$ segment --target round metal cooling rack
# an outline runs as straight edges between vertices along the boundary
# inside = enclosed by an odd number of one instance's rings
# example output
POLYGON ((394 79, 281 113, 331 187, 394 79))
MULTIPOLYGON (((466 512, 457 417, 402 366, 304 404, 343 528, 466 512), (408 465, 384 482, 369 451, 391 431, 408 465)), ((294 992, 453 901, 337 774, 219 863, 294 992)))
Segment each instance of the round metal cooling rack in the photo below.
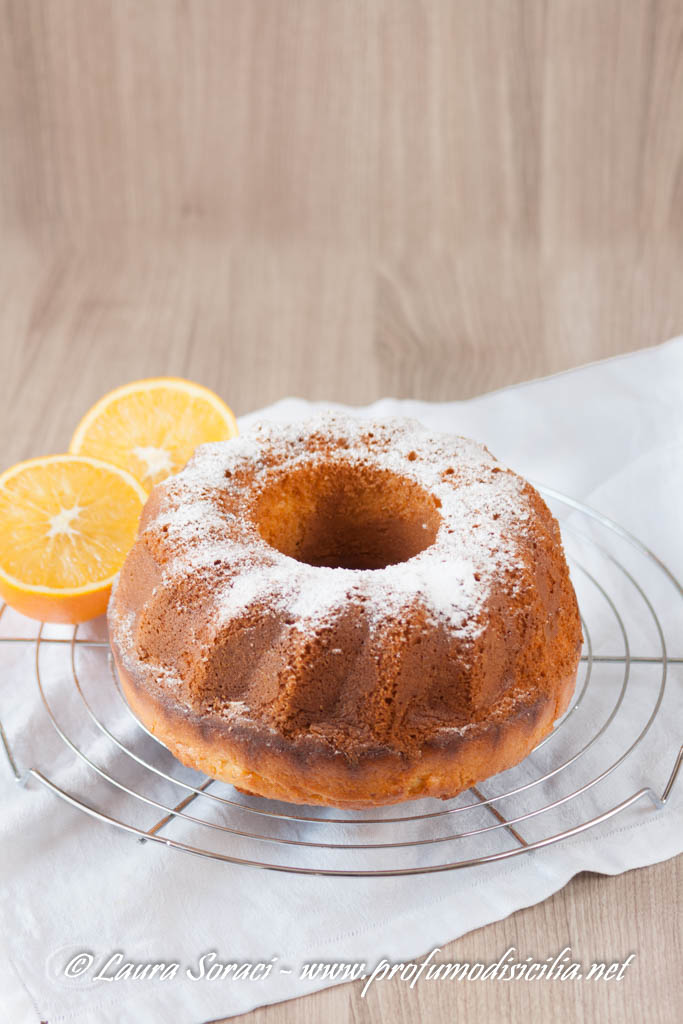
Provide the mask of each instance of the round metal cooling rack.
POLYGON ((16 781, 22 785, 32 780, 97 820, 149 841, 218 861, 305 874, 385 876, 443 871, 502 860, 565 840, 610 819, 645 798, 661 811, 672 789, 683 759, 682 746, 661 794, 646 785, 633 792, 633 774, 642 781, 645 766, 634 755, 662 709, 670 665, 683 665, 683 656, 670 653, 668 646, 683 612, 683 589, 664 564, 635 538, 601 514, 548 488, 538 487, 561 521, 564 542, 582 613, 584 649, 573 703, 554 729, 521 764, 448 801, 422 800, 394 807, 354 812, 283 804, 246 795, 180 765, 131 712, 122 695, 107 642, 76 627, 67 635, 49 636, 43 623, 34 637, 0 636, 0 644, 33 644, 37 698, 61 743, 50 766, 19 768, 8 736, 0 721, 0 739, 16 781), (605 796, 603 781, 618 778, 627 793, 617 804, 605 796), (59 672, 44 672, 45 652, 59 652, 59 672))

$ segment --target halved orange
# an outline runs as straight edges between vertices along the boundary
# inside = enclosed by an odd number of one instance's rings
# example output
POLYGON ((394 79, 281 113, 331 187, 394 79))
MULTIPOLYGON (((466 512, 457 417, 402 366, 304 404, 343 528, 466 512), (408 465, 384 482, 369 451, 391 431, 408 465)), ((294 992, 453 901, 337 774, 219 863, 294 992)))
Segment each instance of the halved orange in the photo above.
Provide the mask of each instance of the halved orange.
POLYGON ((88 411, 75 431, 69 449, 71 453, 87 455, 113 463, 129 471, 149 490, 159 481, 182 468, 198 444, 230 439, 239 433, 235 418, 230 408, 211 390, 181 378, 162 377, 136 381, 109 392, 88 411))
POLYGON ((135 538, 140 513, 147 497, 146 491, 133 476, 120 468, 89 457, 69 455, 52 455, 19 463, 0 475, 0 596, 17 611, 43 621, 77 623, 94 617, 105 612, 112 582, 135 538))

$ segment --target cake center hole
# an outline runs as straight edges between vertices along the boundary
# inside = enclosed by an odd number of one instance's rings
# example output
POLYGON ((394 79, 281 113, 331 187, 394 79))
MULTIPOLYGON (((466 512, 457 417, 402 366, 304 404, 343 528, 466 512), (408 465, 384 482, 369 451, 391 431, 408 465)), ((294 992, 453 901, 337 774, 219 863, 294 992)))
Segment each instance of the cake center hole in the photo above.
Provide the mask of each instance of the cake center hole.
POLYGON ((272 546, 284 554, 310 565, 352 569, 379 569, 408 560, 432 544, 440 523, 437 500, 412 480, 389 471, 339 464, 304 468, 279 478, 264 491, 260 498, 257 519, 261 536, 272 546))

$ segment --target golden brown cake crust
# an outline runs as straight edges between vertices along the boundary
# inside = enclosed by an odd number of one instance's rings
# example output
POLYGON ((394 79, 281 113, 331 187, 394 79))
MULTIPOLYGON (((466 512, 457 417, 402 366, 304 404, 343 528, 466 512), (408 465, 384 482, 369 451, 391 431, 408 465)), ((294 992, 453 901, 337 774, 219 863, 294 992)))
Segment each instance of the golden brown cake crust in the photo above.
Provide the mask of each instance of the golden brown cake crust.
POLYGON ((240 731, 227 728, 225 723, 178 711, 177 706, 155 699, 136 684, 114 656, 126 701, 138 718, 182 763, 250 794, 293 803, 359 809, 428 797, 446 799, 520 762, 551 731, 554 721, 566 710, 575 688, 575 675, 559 684, 555 700, 542 696, 504 708, 462 735, 443 736, 425 747, 420 756, 409 760, 387 750, 368 751, 353 765, 323 745, 298 741, 274 746, 265 730, 240 731))
POLYGON ((254 794, 299 803, 365 807, 428 796, 447 798, 521 761, 546 734, 568 705, 575 683, 581 640, 579 615, 555 520, 536 491, 472 441, 430 433, 411 421, 369 422, 334 416, 288 427, 262 426, 235 441, 201 447, 184 471, 155 489, 144 510, 138 538, 111 597, 109 615, 111 643, 126 699, 140 720, 184 763, 254 794))

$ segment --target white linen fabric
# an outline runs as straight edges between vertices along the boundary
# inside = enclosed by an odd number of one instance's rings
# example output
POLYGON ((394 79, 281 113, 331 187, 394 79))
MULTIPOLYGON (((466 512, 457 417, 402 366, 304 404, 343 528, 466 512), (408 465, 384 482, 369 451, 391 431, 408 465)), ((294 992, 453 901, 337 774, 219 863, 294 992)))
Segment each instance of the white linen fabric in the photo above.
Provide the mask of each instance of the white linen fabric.
MULTIPOLYGON (((375 962, 414 958, 469 931, 549 897, 582 870, 613 874, 666 859, 683 851, 683 777, 660 812, 644 799, 602 824, 562 843, 506 860, 452 872, 405 878, 357 879, 282 874, 195 858, 133 837, 82 814, 34 780, 18 786, 0 750, 0 901, 3 949, 0 954, 0 1019, 17 1024, 42 1021, 105 1024, 132 1022, 198 1024, 310 992, 331 982, 300 979, 302 962, 375 962), (269 961, 274 966, 261 980, 193 981, 184 971, 211 950, 221 962, 269 961), (165 980, 92 980, 96 969, 118 950, 129 963, 180 963, 176 976, 165 980), (94 957, 93 968, 78 978, 65 977, 64 968, 81 951, 94 957)), ((680 580, 683 573, 683 338, 667 344, 465 401, 436 403, 389 399, 349 411, 360 416, 413 416, 428 426, 481 439, 500 460, 531 479, 570 495, 617 521, 647 545, 680 580)), ((35 688, 34 645, 1 645, 0 716, 20 770, 36 765, 66 789, 87 794, 94 774, 71 754, 53 730, 35 688)), ((673 663, 662 712, 633 756, 586 796, 590 815, 611 806, 648 784, 661 793, 681 742, 683 665, 673 663)), ((52 702, 69 716, 67 690, 73 689, 66 647, 51 644, 41 656, 41 681, 52 702)), ((662 620, 674 647, 669 653, 683 661, 683 603, 660 572, 648 580, 648 595, 662 587, 662 620)), ((241 428, 262 416, 281 421, 301 418, 327 404, 288 399, 241 419, 241 428)), ((0 635, 35 635, 35 625, 8 610, 0 623, 0 635)), ((87 749, 92 760, 107 767, 113 745, 102 736, 87 749)), ((185 824, 172 834, 192 842, 192 833, 185 824)), ((596 612, 595 643, 601 643, 600 615, 596 612)), ((618 753, 624 737, 607 738, 618 753)), ((632 715, 642 714, 636 690, 632 715)), ((120 725, 124 741, 134 722, 120 725)), ((70 635, 52 626, 49 636, 70 635)), ((530 819, 529 836, 541 835, 530 819)), ((101 687, 113 685, 103 673, 101 687)))

